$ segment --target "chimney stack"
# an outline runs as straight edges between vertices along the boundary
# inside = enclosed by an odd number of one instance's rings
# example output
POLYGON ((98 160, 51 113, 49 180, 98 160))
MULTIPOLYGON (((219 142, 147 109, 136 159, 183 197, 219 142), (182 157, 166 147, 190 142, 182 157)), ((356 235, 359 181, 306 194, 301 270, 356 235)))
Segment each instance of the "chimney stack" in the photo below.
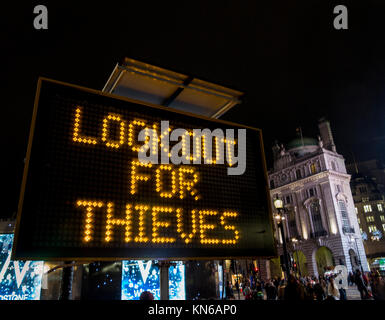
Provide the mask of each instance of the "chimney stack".
POLYGON ((335 146, 333 137, 332 132, 330 126, 330 122, 324 118, 320 118, 318 126, 319 126, 320 135, 323 142, 323 147, 331 151, 336 152, 336 146, 335 146))

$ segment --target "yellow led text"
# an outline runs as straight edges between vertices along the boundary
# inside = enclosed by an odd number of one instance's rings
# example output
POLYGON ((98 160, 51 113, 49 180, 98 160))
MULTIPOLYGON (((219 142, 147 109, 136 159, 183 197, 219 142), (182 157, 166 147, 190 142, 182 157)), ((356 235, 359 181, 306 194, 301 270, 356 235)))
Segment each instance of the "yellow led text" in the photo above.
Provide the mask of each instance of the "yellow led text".
MULTIPOLYGON (((196 201, 200 199, 198 192, 195 187, 199 181, 199 175, 196 169, 192 167, 183 166, 178 168, 172 165, 159 165, 155 170, 155 189, 161 198, 171 198, 179 194, 179 198, 184 199, 188 194, 196 200, 196 201), (165 190, 164 182, 166 179, 171 182, 169 185, 168 190, 165 190)), ((151 168, 156 167, 150 163, 145 164, 135 159, 131 164, 131 171, 130 175, 131 179, 130 190, 131 195, 138 193, 138 184, 141 182, 148 182, 151 178, 151 168)))
MULTIPOLYGON (((149 149, 152 155, 158 156, 158 151, 162 150, 167 153, 169 159, 173 156, 169 146, 166 147, 162 141, 172 130, 169 126, 167 130, 161 132, 157 123, 149 123, 146 121, 138 118, 126 121, 121 114, 108 113, 102 120, 100 137, 91 137, 81 134, 83 118, 83 107, 77 106, 74 113, 72 132, 71 138, 73 142, 88 145, 96 145, 100 143, 104 145, 109 149, 119 149, 125 145, 129 147, 134 152, 144 152, 149 149), (138 134, 144 129, 146 138, 144 143, 138 140, 138 134), (112 127, 118 128, 115 139, 112 136, 112 127)), ((234 140, 221 138, 205 133, 200 134, 193 131, 196 129, 189 129, 181 138, 182 147, 181 149, 183 158, 196 164, 203 160, 207 164, 224 164, 223 145, 226 145, 226 158, 227 162, 231 167, 234 163, 233 145, 237 142, 234 140), (214 141, 215 147, 208 149, 208 144, 212 145, 214 141), (211 149, 215 154, 215 159, 212 158, 211 149)))
POLYGON ((212 210, 201 210, 193 209, 188 216, 183 216, 183 208, 176 208, 168 206, 155 206, 126 204, 125 209, 125 215, 121 218, 116 217, 114 211, 114 203, 97 201, 77 200, 76 207, 85 207, 85 214, 82 238, 84 242, 89 243, 95 240, 95 226, 101 223, 95 219, 94 209, 103 207, 104 213, 105 232, 104 237, 100 237, 103 241, 108 243, 118 239, 113 235, 116 228, 123 228, 124 234, 124 242, 152 243, 156 244, 180 242, 186 244, 194 242, 211 246, 216 245, 234 245, 238 243, 240 238, 240 233, 235 224, 228 224, 226 220, 229 219, 236 220, 238 213, 236 212, 224 211, 221 215, 218 211, 212 210), (135 212, 138 219, 133 220, 133 215, 135 212), (152 226, 146 226, 147 219, 152 226), (210 216, 210 223, 205 219, 210 216), (205 233, 210 230, 210 237, 205 233))

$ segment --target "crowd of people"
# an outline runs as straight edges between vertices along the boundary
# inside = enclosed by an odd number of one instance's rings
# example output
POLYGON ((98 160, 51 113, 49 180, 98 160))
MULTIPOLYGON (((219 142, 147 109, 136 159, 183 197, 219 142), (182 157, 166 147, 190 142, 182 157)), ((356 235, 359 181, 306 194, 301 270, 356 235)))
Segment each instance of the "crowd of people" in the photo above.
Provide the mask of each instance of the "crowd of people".
POLYGON ((322 301, 325 300, 347 300, 347 292, 348 286, 356 286, 359 292, 362 300, 370 299, 379 300, 385 300, 385 278, 376 272, 364 273, 357 269, 354 273, 350 272, 345 282, 332 274, 317 277, 313 276, 301 277, 290 274, 287 280, 276 277, 265 281, 261 280, 256 277, 251 277, 240 284, 237 281, 234 286, 228 281, 225 287, 226 299, 238 299, 241 295, 247 300, 287 300, 291 301, 312 300, 322 301))

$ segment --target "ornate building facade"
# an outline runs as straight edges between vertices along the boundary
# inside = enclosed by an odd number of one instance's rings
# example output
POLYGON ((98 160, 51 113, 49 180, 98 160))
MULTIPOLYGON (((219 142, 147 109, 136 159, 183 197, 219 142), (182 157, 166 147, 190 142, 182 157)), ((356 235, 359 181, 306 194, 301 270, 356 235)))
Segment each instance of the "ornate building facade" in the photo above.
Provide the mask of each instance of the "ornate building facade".
POLYGON ((369 265, 372 270, 377 270, 385 275, 385 215, 384 176, 384 167, 382 163, 372 160, 348 166, 348 171, 352 172, 351 187, 358 221, 369 265))
MULTIPOLYGON (((290 142, 286 148, 277 144, 273 147, 274 161, 274 168, 269 171, 270 193, 274 212, 273 202, 277 197, 283 200, 285 209, 284 232, 293 268, 301 275, 316 275, 323 274, 328 267, 342 264, 346 266, 349 271, 361 268, 365 271, 369 271, 350 186, 350 175, 347 174, 343 156, 337 153, 329 122, 325 120, 320 120, 319 125, 320 136, 316 139, 301 137, 290 142)), ((280 273, 280 259, 272 259, 266 263, 265 277, 271 277, 280 273)), ((278 245, 278 253, 282 256, 282 236, 276 225, 275 232, 278 245)))

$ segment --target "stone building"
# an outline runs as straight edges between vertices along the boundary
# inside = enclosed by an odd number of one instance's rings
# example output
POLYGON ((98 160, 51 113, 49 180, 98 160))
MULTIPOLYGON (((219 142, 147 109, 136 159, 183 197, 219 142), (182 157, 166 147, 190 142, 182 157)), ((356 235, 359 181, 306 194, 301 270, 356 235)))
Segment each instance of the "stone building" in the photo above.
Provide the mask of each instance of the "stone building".
POLYGON ((371 269, 375 269, 385 274, 385 202, 383 178, 384 174, 384 169, 382 164, 374 160, 347 166, 352 172, 351 187, 358 221, 368 261, 371 269))
MULTIPOLYGON (((351 175, 347 174, 343 156, 337 153, 329 122, 321 118, 319 125, 319 133, 318 139, 300 137, 290 142, 287 146, 277 144, 273 147, 274 161, 274 167, 269 171, 270 193, 274 212, 273 202, 277 197, 283 200, 285 209, 284 232, 292 264, 296 266, 296 273, 303 275, 316 275, 323 274, 327 267, 343 264, 349 271, 357 269, 359 264, 364 271, 368 271, 368 265, 357 219, 350 184, 351 175)), ((267 277, 281 275, 280 258, 267 261, 260 271, 267 277)), ((278 253, 282 256, 282 236, 275 224, 275 233, 278 245, 278 253)))

